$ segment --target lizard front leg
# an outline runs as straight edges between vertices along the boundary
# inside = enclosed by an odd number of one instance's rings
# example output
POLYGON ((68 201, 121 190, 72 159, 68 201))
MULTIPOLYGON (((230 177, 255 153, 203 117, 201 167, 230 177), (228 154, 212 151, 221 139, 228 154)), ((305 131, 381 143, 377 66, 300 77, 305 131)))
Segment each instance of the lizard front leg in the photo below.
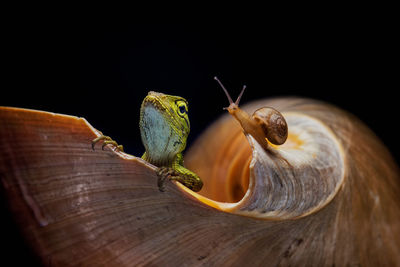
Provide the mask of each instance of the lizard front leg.
POLYGON ((187 169, 183 166, 183 157, 181 153, 177 155, 177 156, 171 167, 162 167, 158 168, 157 172, 158 178, 158 186, 160 191, 164 191, 164 183, 166 179, 178 181, 190 189, 196 192, 200 191, 203 185, 203 183, 198 175, 191 171, 187 169))

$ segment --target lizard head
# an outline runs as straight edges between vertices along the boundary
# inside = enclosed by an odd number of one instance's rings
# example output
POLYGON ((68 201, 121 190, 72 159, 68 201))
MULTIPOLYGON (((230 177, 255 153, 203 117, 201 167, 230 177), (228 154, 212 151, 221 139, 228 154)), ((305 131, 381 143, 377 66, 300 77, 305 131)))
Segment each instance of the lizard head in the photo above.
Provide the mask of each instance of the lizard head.
POLYGON ((178 153, 182 152, 186 145, 186 140, 190 130, 190 125, 188 115, 188 102, 183 97, 168 95, 161 93, 150 91, 143 101, 140 113, 140 126, 142 141, 146 149, 146 153, 151 153, 153 157, 160 157, 160 160, 169 159, 173 158, 178 153))

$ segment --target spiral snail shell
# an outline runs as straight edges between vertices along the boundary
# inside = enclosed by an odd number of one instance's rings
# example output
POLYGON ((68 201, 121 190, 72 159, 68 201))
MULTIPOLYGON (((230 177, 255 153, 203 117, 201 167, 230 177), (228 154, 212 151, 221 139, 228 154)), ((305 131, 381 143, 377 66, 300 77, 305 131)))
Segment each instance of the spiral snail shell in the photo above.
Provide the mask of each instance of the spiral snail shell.
POLYGON ((253 113, 252 117, 260 126, 264 133, 267 140, 273 144, 278 145, 282 145, 286 141, 288 134, 288 129, 286 121, 280 112, 270 107, 264 107, 257 110, 253 113))
POLYGON ((155 167, 139 158, 109 149, 92 151, 90 142, 101 134, 82 118, 39 111, 11 108, 0 108, 0 175, 3 188, 11 209, 29 243, 45 265, 140 266, 146 265, 173 266, 189 265, 226 266, 250 265, 263 266, 397 266, 400 261, 400 198, 400 183, 399 170, 386 148, 366 126, 353 116, 333 106, 313 100, 298 98, 278 98, 255 101, 241 107, 243 117, 250 118, 252 122, 247 125, 247 119, 239 124, 226 113, 206 130, 185 155, 186 166, 197 173, 204 181, 204 188, 198 194, 175 182, 167 183, 165 192, 161 194, 155 184, 156 179, 155 167), (280 131, 262 130, 258 121, 266 118, 278 125, 287 124, 289 131, 274 137, 280 131), (274 118, 275 111, 265 106, 279 110, 285 120, 274 118), (264 143, 254 129, 262 132, 264 143))

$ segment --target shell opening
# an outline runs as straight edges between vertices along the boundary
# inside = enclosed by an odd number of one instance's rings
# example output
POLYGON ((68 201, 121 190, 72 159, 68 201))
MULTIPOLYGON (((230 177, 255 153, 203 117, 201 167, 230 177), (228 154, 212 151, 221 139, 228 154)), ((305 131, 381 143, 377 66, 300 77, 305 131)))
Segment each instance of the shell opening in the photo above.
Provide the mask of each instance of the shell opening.
POLYGON ((249 182, 251 155, 252 151, 248 142, 243 134, 241 134, 232 136, 231 140, 227 142, 216 151, 216 161, 220 164, 215 164, 208 169, 207 174, 202 177, 203 183, 204 184, 203 189, 199 192, 202 196, 221 202, 234 203, 240 201, 248 190, 249 182), (225 156, 229 154, 229 158, 225 156))

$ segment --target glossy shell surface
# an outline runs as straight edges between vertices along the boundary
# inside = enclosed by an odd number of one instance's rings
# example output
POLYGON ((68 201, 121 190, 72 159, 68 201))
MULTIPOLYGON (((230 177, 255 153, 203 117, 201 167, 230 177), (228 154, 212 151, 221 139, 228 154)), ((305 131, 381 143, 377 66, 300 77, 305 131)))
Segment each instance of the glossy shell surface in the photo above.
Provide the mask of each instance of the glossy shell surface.
POLYGON ((311 100, 292 98, 259 101, 243 107, 250 112, 263 106, 271 106, 283 113, 289 126, 288 140, 284 145, 265 152, 251 137, 245 137, 236 121, 227 114, 210 126, 185 155, 185 163, 204 180, 204 189, 197 194, 174 182, 166 183, 166 192, 162 193, 158 190, 155 168, 139 158, 115 151, 109 145, 103 152, 100 147, 93 152, 90 141, 100 134, 85 119, 45 112, 11 108, 0 108, 0 168, 1 186, 16 220, 30 245, 45 265, 58 266, 62 265, 123 266, 152 265, 172 266, 205 264, 210 266, 233 265, 289 265, 328 266, 359 265, 368 266, 387 265, 394 266, 400 262, 400 226, 400 184, 399 171, 388 151, 369 129, 354 117, 332 106, 311 100))

